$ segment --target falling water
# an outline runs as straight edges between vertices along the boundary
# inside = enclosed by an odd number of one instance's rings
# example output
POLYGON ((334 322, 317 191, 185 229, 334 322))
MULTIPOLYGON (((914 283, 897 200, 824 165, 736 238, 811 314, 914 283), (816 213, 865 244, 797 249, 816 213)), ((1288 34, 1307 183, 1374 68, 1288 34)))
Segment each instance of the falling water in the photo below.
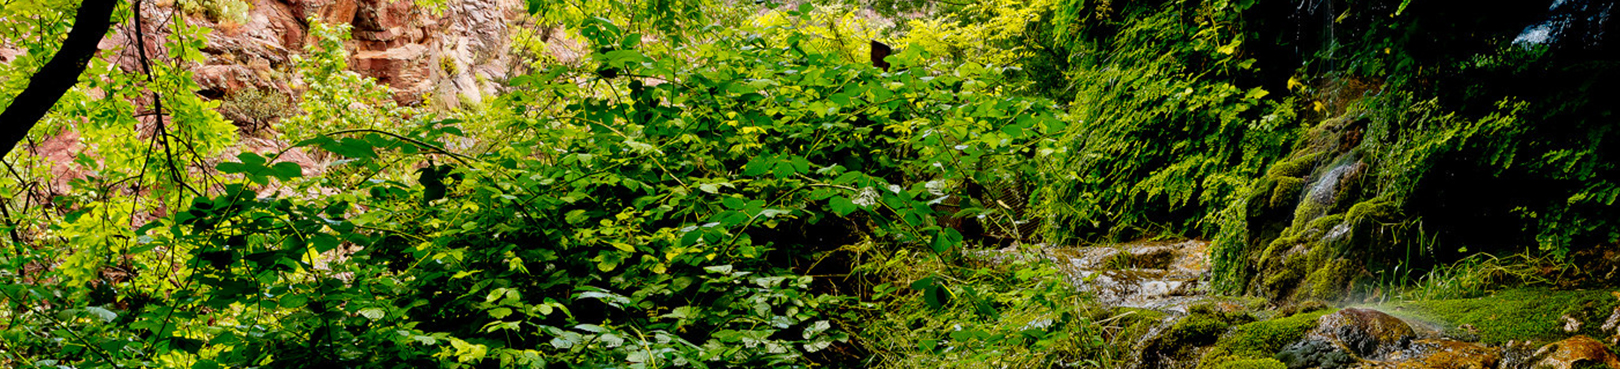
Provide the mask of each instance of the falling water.
POLYGON ((1345 178, 1360 162, 1352 155, 1348 155, 1336 161, 1334 166, 1324 172, 1313 182, 1309 185, 1299 208, 1305 209, 1305 213, 1296 213, 1296 224, 1303 224, 1322 216, 1333 204, 1340 184, 1345 178))
POLYGON ((1595 0, 1554 0, 1548 9, 1549 13, 1546 19, 1538 23, 1526 27, 1512 42, 1517 45, 1548 45, 1573 42, 1572 46, 1583 48, 1595 48, 1601 46, 1609 20, 1614 11, 1615 3, 1611 1, 1595 0))

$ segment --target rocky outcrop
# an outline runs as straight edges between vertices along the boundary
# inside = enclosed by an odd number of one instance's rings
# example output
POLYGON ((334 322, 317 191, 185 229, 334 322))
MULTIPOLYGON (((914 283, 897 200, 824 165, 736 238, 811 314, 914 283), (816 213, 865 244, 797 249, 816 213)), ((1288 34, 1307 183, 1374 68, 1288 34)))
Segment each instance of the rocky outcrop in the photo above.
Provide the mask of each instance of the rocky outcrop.
POLYGON ((1601 364, 1609 368, 1620 369, 1620 359, 1610 352, 1604 344, 1592 338, 1582 335, 1549 344, 1537 350, 1535 357, 1540 359, 1531 367, 1537 369, 1568 369, 1578 367, 1591 367, 1578 365, 1594 365, 1601 364))
MULTIPOLYGON (((426 9, 409 0, 253 0, 246 22, 214 21, 201 16, 191 20, 216 29, 206 40, 203 63, 193 68, 205 97, 222 98, 247 89, 269 89, 290 98, 296 96, 297 82, 291 58, 302 53, 306 45, 314 41, 308 33, 310 22, 351 25, 351 39, 347 44, 351 70, 391 87, 397 101, 407 105, 427 104, 454 107, 465 101, 480 101, 484 95, 498 92, 499 82, 511 76, 513 59, 507 56, 508 22, 522 15, 517 3, 509 0, 449 0, 442 12, 426 9)), ((175 10, 149 7, 142 12, 147 24, 159 24, 175 10)), ((162 45, 163 29, 147 27, 148 45, 162 45)), ((160 55, 156 46, 147 54, 160 55)))
POLYGON ((1364 361, 1373 360, 1404 349, 1417 334, 1411 327, 1399 319, 1379 311, 1368 309, 1348 308, 1320 317, 1317 322, 1318 326, 1306 335, 1305 339, 1285 347, 1276 357, 1290 368, 1308 368, 1312 367, 1329 368, 1352 367, 1364 361))

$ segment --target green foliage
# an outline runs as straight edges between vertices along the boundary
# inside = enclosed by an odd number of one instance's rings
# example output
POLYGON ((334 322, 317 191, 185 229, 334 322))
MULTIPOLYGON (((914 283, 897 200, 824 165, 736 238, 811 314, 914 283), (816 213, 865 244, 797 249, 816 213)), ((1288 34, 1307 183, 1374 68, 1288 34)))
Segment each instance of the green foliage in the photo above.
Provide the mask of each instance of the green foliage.
MULTIPOLYGON (((140 358, 127 354, 177 342, 164 335, 144 343, 130 326, 133 310, 143 310, 152 299, 180 289, 170 275, 185 264, 174 258, 189 250, 171 248, 154 251, 149 241, 164 234, 151 234, 130 224, 185 206, 196 194, 209 189, 210 183, 197 175, 200 165, 236 145, 236 128, 217 113, 218 103, 199 98, 192 73, 184 68, 202 59, 199 51, 209 30, 186 22, 177 12, 163 38, 168 53, 154 56, 150 73, 128 71, 105 60, 92 60, 79 82, 30 133, 35 142, 76 137, 79 148, 68 152, 70 163, 52 156, 65 154, 20 149, 8 154, 8 175, 0 183, 4 199, 0 206, 8 231, 0 261, 9 272, 0 274, 0 314, 7 322, 0 326, 0 363, 7 365, 66 365, 93 360, 93 366, 160 366, 167 359, 156 356, 140 358)), ((66 29, 64 13, 73 11, 73 4, 28 1, 6 5, 0 19, 4 27, 22 31, 6 41, 31 50, 48 51, 66 29)), ((6 66, 5 100, 17 92, 48 54, 29 54, 6 66)))
POLYGON ((1390 271, 1378 271, 1379 281, 1368 294, 1391 300, 1405 301, 1459 299, 1483 297, 1500 290, 1531 287, 1552 287, 1578 277, 1573 266, 1553 260, 1551 256, 1536 257, 1528 252, 1502 257, 1481 253, 1475 254, 1448 265, 1438 266, 1420 276, 1411 276, 1412 268, 1397 267, 1390 271))
POLYGON ((864 307, 863 322, 851 331, 872 354, 872 366, 887 368, 966 368, 990 366, 1033 367, 1105 365, 1122 356, 1121 349, 1128 347, 1129 337, 1140 337, 1142 331, 1114 335, 1112 341, 1104 340, 1103 330, 1115 330, 1135 322, 1157 323, 1162 314, 1150 311, 1117 313, 1106 309, 1088 309, 1086 299, 1066 282, 1055 264, 1036 255, 1017 252, 1002 255, 1004 261, 993 261, 976 268, 961 268, 943 263, 929 255, 905 250, 873 250, 865 263, 855 269, 863 276, 885 282, 874 287, 874 302, 864 307), (960 271, 949 275, 934 274, 941 270, 960 271), (904 286, 905 281, 914 281, 909 289, 904 286))
POLYGON ((1224 77, 1252 68, 1253 61, 1236 52, 1243 41, 1239 14, 1247 5, 1227 3, 1167 1, 1123 4, 1059 3, 1053 37, 1067 40, 1071 80, 1074 87, 1073 118, 1062 153, 1044 170, 1044 180, 1052 184, 1040 196, 1040 208, 1054 221, 1044 224, 1051 236, 1066 239, 1124 238, 1165 234, 1195 235, 1213 233, 1218 211, 1239 196, 1239 189, 1286 153, 1283 149, 1298 133, 1287 105, 1262 99, 1271 93, 1261 88, 1242 88, 1224 77), (1193 33, 1183 21, 1199 18, 1193 33))
MULTIPOLYGON (((829 293, 804 265, 859 236, 948 265, 959 262, 965 236, 938 225, 932 205, 963 190, 944 184, 1030 174, 1035 164, 983 166, 990 161, 1044 156, 1066 125, 1050 101, 1003 96, 994 88, 1004 70, 972 64, 946 72, 931 70, 913 54, 892 58, 905 69, 887 72, 837 56, 834 47, 802 47, 813 35, 792 27, 744 27, 711 33, 710 39, 643 47, 637 26, 623 27, 608 17, 570 23, 596 49, 585 66, 549 68, 511 79, 513 91, 478 109, 477 120, 426 120, 392 102, 380 85, 346 70, 342 28, 313 23, 314 42, 298 66, 304 89, 299 116, 280 121, 283 136, 302 140, 278 153, 245 152, 215 166, 218 183, 178 199, 183 205, 135 228, 125 221, 135 211, 98 199, 62 223, 71 245, 97 240, 109 245, 73 255, 67 267, 37 271, 38 285, 7 284, 8 312, 27 324, 8 327, 17 361, 81 366, 442 367, 500 366, 801 367, 849 340, 851 297, 829 293), (292 150, 319 151, 336 160, 316 177, 282 156, 292 150), (132 281, 111 280, 99 265, 123 255, 134 260, 132 281), (46 324, 60 329, 42 333, 22 330, 46 324), (43 311, 20 307, 50 301, 43 311)), ((1024 292, 951 283, 955 271, 918 285, 940 309, 966 309, 986 319, 1024 319, 1009 314, 1059 306, 1043 296, 1073 297, 1050 270, 1020 279, 1041 282, 1045 290, 1024 292)), ((1073 335, 1033 328, 957 339, 1003 345, 1044 340, 1052 351, 1080 339, 1096 350, 1097 331, 1073 335)), ((1052 331, 1092 327, 1073 317, 1052 331)), ((101 153, 139 157, 136 150, 101 153)))

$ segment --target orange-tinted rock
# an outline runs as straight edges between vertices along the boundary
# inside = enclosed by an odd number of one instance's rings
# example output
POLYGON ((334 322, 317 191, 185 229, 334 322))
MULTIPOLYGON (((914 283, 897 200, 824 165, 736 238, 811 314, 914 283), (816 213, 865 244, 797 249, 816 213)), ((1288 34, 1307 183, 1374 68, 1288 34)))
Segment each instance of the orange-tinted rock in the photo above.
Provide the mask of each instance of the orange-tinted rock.
POLYGON ((374 78, 380 83, 387 85, 394 89, 397 100, 409 104, 420 100, 420 96, 431 85, 429 56, 426 47, 418 44, 410 44, 382 51, 360 51, 354 55, 351 67, 355 72, 374 78))
POLYGON ((1540 358, 1532 367, 1538 369, 1570 369, 1581 363, 1604 364, 1611 368, 1620 369, 1620 360, 1600 342, 1584 335, 1580 335, 1546 345, 1537 350, 1535 357, 1540 358))
MULTIPOLYGON (((358 3, 354 0, 286 0, 294 16, 301 20, 306 20, 312 18, 328 23, 336 24, 345 23, 352 23, 358 10, 358 3)), ((265 1, 275 1, 273 0, 260 0, 265 1)))
POLYGON ((1380 368, 1417 369, 1485 369, 1496 368, 1502 358, 1500 349, 1473 343, 1451 340, 1423 340, 1413 340, 1407 350, 1391 357, 1389 362, 1374 366, 1380 368))

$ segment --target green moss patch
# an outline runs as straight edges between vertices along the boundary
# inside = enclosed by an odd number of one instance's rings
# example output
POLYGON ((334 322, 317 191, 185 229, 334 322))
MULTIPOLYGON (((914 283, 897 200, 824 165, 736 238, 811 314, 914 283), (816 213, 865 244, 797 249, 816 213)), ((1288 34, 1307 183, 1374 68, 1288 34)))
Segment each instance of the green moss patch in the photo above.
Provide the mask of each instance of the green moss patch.
POLYGON ((1226 362, 1214 367, 1217 369, 1285 369, 1288 367, 1283 363, 1273 358, 1266 358, 1264 359, 1248 359, 1226 362))
POLYGON ((1284 318, 1244 324, 1234 327, 1227 333, 1219 338, 1214 346, 1200 360, 1199 368, 1268 368, 1283 367, 1271 357, 1285 346, 1303 338, 1305 334, 1317 325, 1317 319, 1336 310, 1329 309, 1298 314, 1284 318))
POLYGON ((1538 342, 1549 342, 1580 334, 1596 337, 1607 336, 1598 329, 1620 301, 1608 290, 1555 291, 1544 289, 1519 289, 1498 292, 1483 298, 1420 301, 1383 304, 1378 309, 1402 318, 1439 324, 1455 335, 1474 337, 1487 344, 1498 344, 1513 340, 1530 340, 1538 342), (1573 333, 1564 331, 1565 323, 1561 317, 1567 315, 1581 322, 1580 329, 1573 333))

